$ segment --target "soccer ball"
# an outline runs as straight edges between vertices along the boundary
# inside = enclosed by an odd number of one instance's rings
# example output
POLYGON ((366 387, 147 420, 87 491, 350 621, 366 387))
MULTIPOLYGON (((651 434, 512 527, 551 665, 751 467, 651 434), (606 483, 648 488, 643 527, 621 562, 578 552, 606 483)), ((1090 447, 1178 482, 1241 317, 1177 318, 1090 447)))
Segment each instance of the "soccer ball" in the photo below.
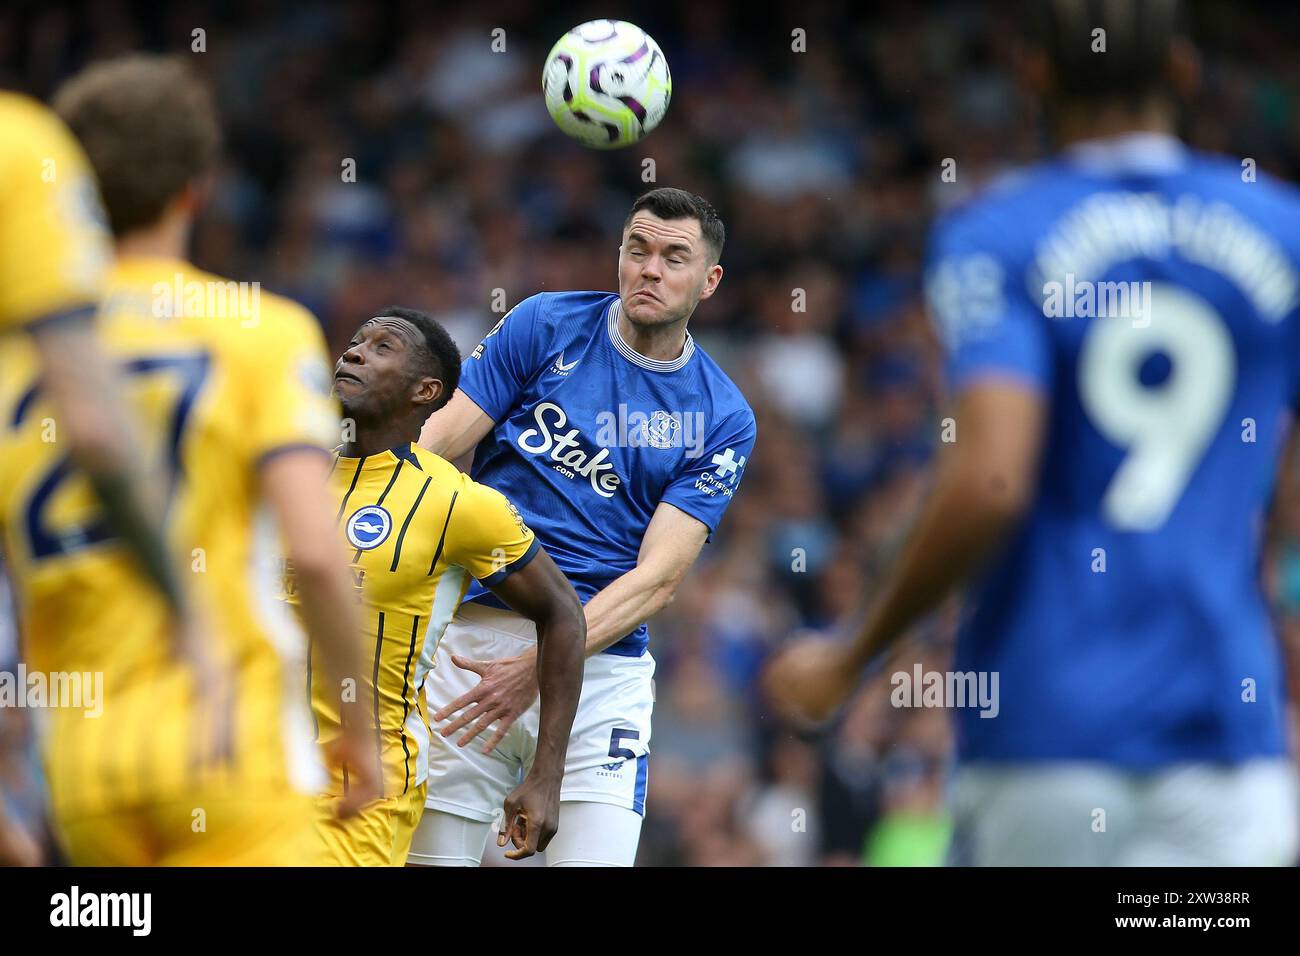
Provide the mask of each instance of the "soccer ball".
POLYGON ((602 19, 583 23, 564 35, 549 52, 541 81, 548 111, 562 131, 585 146, 601 149, 622 148, 638 141, 656 127, 665 114, 671 95, 671 79, 667 63, 657 43, 637 26, 626 21, 602 19))

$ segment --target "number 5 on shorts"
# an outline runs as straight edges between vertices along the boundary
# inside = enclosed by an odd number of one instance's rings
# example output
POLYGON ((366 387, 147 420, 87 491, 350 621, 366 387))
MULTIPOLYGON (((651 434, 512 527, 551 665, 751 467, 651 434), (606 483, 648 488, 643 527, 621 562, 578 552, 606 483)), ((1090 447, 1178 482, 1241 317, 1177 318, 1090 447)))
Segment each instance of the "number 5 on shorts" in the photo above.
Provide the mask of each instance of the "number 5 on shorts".
POLYGON ((636 754, 631 750, 620 746, 623 739, 640 740, 640 734, 637 730, 622 728, 615 728, 611 733, 609 756, 613 758, 621 758, 627 760, 636 760, 636 754))

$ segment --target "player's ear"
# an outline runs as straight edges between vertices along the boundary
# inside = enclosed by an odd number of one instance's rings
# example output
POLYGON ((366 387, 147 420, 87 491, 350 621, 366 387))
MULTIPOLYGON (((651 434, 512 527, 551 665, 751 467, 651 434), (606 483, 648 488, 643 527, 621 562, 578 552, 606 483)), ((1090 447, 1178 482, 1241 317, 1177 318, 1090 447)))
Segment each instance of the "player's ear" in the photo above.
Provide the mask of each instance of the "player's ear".
POLYGON ((445 386, 442 381, 431 376, 422 376, 416 385, 416 389, 413 398, 415 404, 420 405, 436 404, 444 394, 445 386))
POLYGON ((720 264, 714 263, 706 272, 705 282, 701 291, 700 298, 701 301, 711 297, 720 283, 723 273, 723 268, 720 264))

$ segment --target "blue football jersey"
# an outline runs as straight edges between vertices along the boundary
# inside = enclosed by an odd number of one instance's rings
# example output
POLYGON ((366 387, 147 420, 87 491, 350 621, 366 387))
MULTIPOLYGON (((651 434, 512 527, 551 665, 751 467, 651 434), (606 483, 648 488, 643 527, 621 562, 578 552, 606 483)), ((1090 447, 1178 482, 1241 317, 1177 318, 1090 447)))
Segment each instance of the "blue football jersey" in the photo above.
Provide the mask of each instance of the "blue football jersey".
POLYGON ((1050 408, 1037 497, 1026 520, 971 594, 957 642, 955 670, 999 673, 1000 712, 990 719, 972 707, 957 714, 959 755, 967 761, 1093 760, 1144 769, 1184 761, 1232 762, 1285 753, 1285 676, 1259 573, 1262 526, 1299 381, 1300 194, 1284 184, 1244 173, 1239 161, 1194 152, 1172 138, 1143 134, 1084 144, 1000 183, 935 225, 926 275, 927 297, 949 355, 948 382, 955 390, 993 379, 1012 380, 1039 392, 1050 408))
MULTIPOLYGON (((627 345, 618 330, 619 297, 609 292, 542 293, 523 300, 492 329, 464 364, 459 388, 497 424, 476 448, 471 477, 508 495, 584 602, 636 565, 643 535, 659 503, 667 502, 704 523, 712 534, 740 484, 756 436, 755 416, 737 387, 688 335, 683 353, 673 361, 650 360, 627 345)), ((648 644, 645 624, 605 650, 610 653, 640 657, 648 644)), ((475 581, 465 600, 501 605, 475 581)))

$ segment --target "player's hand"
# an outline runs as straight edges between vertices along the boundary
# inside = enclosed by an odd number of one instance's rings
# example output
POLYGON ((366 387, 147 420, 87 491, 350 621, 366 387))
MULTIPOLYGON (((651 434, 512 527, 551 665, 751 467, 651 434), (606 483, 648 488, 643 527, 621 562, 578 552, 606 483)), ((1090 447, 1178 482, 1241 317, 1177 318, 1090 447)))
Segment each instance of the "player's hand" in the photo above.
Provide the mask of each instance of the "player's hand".
POLYGON ((446 739, 473 722, 456 743, 462 748, 487 730, 494 721, 498 724, 496 730, 482 747, 480 752, 487 754, 497 747, 518 717, 530 708, 539 695, 536 650, 530 650, 518 656, 494 661, 473 661, 454 654, 451 659, 456 666, 477 673, 481 679, 476 686, 433 714, 434 721, 442 721, 461 711, 459 715, 439 732, 446 739))
POLYGON ((33 867, 42 866, 43 856, 39 843, 21 826, 7 817, 0 808, 0 867, 33 867))
POLYGON ((348 784, 346 793, 341 796, 336 806, 336 814, 339 819, 345 819, 355 816, 361 809, 381 795, 382 787, 380 776, 380 757, 373 730, 365 727, 363 723, 349 724, 342 734, 325 746, 326 759, 331 769, 339 773, 346 767, 348 784))
POLYGON ((525 779, 507 798, 504 804, 504 814, 497 840, 498 847, 505 847, 508 842, 515 848, 506 852, 505 856, 512 860, 522 859, 545 850, 558 828, 560 779, 538 778, 531 772, 525 779))
POLYGON ((826 720, 841 707, 856 685, 858 676, 850 657, 847 643, 821 636, 805 636, 798 638, 778 652, 765 668, 762 680, 766 694, 786 717, 815 723, 826 720))
POLYGON ((234 758, 234 696, 235 681, 231 666, 221 659, 214 634, 193 611, 184 614, 176 621, 175 653, 191 675, 195 705, 195 716, 200 737, 197 743, 200 760, 206 764, 224 765, 234 758))

